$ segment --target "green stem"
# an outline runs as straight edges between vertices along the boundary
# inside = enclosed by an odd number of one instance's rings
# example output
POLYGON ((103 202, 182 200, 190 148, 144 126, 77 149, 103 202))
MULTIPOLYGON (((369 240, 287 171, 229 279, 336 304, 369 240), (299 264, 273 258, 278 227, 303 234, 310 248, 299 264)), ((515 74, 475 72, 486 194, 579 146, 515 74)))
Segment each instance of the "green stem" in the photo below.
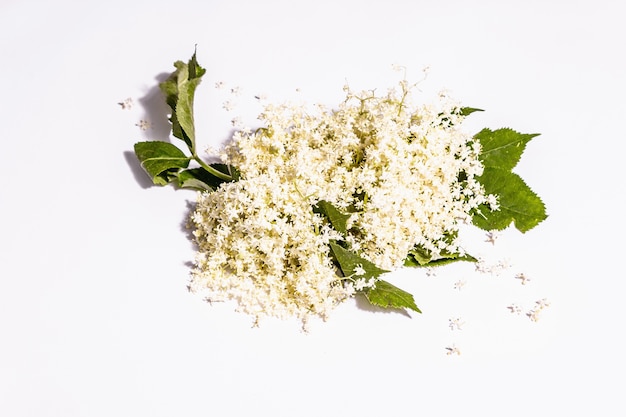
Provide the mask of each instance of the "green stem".
POLYGON ((224 173, 208 165, 200 158, 194 153, 192 153, 192 156, 201 166, 203 168, 211 174, 225 181, 231 181, 234 179, 229 175, 224 173))

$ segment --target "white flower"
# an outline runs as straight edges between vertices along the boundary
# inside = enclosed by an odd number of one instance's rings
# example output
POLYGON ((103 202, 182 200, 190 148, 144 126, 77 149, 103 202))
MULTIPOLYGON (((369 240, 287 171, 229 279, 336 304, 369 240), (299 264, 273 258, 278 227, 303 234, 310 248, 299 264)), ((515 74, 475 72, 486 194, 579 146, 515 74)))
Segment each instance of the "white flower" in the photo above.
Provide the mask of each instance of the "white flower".
POLYGON ((461 353, 460 349, 455 345, 454 344, 450 346, 447 346, 446 349, 446 355, 451 356, 451 355, 455 355, 459 356, 461 353))
POLYGON ((461 321, 461 318, 455 318, 453 319, 449 319, 449 328, 452 330, 462 330, 462 327, 465 323, 461 321))
POLYGON ((517 279, 519 279, 522 285, 526 285, 531 280, 528 276, 523 273, 519 273, 514 277, 517 279))
POLYGON ((132 98, 126 98, 126 99, 118 103, 118 105, 120 105, 123 110, 130 109, 131 109, 134 103, 133 102, 132 98))
POLYGON ((356 276, 360 276, 365 275, 366 271, 363 268, 361 264, 358 264, 354 269, 354 273, 356 276))
POLYGON ((139 122, 134 125, 138 127, 142 130, 145 131, 149 129, 150 128, 150 124, 149 121, 145 120, 140 120, 139 122))
POLYGON ((487 232, 486 237, 487 237, 486 242, 490 243, 493 245, 495 245, 496 240, 500 237, 500 233, 496 232, 498 231, 491 231, 487 232))
MULTIPOLYGON (((376 286, 376 278, 365 279, 366 270, 358 264, 352 277, 339 277, 329 255, 329 241, 343 240, 362 257, 383 269, 394 270, 403 266, 406 254, 418 245, 436 258, 442 252, 463 253, 456 240, 449 239, 459 231, 460 220, 467 219, 470 212, 489 201, 476 177, 482 173, 478 147, 460 127, 463 117, 457 114, 458 104, 444 94, 436 105, 416 105, 412 103, 411 88, 404 79, 398 87, 379 97, 372 91, 356 93, 346 86, 346 100, 331 111, 320 105, 268 104, 258 118, 264 125, 256 130, 237 131, 221 154, 222 162, 237 167, 241 177, 237 182, 223 183, 213 192, 199 194, 197 208, 192 217, 199 255, 192 277, 192 286, 236 301, 240 310, 254 316, 298 317, 305 321, 313 314, 325 318, 337 304, 359 291, 376 286), (311 209, 322 199, 344 212, 350 212, 348 232, 343 235, 327 225, 323 217, 311 209), (466 179, 459 183, 461 172, 466 179)), ((227 100, 223 107, 230 111, 234 105, 227 100)))
POLYGON ((512 314, 521 314, 522 311, 521 307, 516 304, 512 304, 507 307, 512 314))

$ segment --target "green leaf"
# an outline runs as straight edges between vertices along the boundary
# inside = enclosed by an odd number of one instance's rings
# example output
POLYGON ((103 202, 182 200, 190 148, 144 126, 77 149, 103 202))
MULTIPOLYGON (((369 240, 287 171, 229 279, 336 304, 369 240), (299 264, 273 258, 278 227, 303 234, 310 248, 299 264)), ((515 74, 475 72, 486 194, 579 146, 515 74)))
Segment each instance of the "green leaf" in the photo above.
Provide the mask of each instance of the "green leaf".
MULTIPOLYGON (((409 251, 407 258, 411 257, 411 263, 416 264, 413 266, 425 266, 431 261, 432 257, 431 253, 425 249, 417 245, 413 249, 409 251)), ((409 265, 412 266, 414 265, 409 265)))
POLYGON ((478 259, 468 254, 462 256, 459 254, 448 254, 450 255, 443 256, 439 258, 432 260, 426 266, 432 267, 441 266, 456 262, 477 262, 478 259))
POLYGON ((486 194, 497 194, 500 210, 492 211, 485 205, 479 206, 479 212, 473 215, 472 220, 473 224, 485 230, 503 230, 513 222, 519 231, 525 232, 533 228, 547 218, 545 206, 539 197, 528 186, 519 175, 502 169, 486 167, 478 180, 484 187, 486 194))
POLYGON ((344 276, 350 276, 355 273, 355 269, 359 266, 365 270, 365 274, 358 277, 361 278, 374 278, 389 271, 379 268, 374 264, 351 251, 346 249, 334 242, 330 242, 330 246, 332 254, 338 263, 344 276))
POLYGON ((404 260, 404 266, 407 267, 422 267, 423 265, 418 262, 415 258, 414 256, 409 253, 405 259, 404 260))
POLYGON ((513 130, 508 128, 504 128, 493 131, 485 128, 474 137, 481 143, 481 153, 479 158, 485 167, 492 167, 507 170, 512 170, 519 161, 527 143, 539 134, 522 134, 513 130))
POLYGON ((347 233, 347 221, 350 217, 350 215, 341 213, 336 207, 329 202, 324 200, 321 200, 312 208, 315 213, 323 214, 328 220, 331 224, 334 229, 344 235, 347 233))
POLYGON ((134 145, 135 154, 139 160, 142 167, 150 176, 154 184, 159 185, 166 185, 176 177, 176 173, 181 169, 186 168, 190 162, 190 158, 185 155, 180 149, 168 142, 156 141, 140 142, 134 145))
POLYGON ((201 80, 201 78, 207 71, 197 63, 196 56, 195 52, 187 64, 177 60, 174 64, 176 71, 172 73, 168 79, 160 84, 160 88, 166 97, 166 101, 172 110, 170 120, 172 124, 172 134, 185 142, 193 154, 195 154, 195 131, 193 111, 193 107, 195 91, 201 80))
POLYGON ((467 116, 475 112, 481 112, 485 110, 476 108, 469 107, 463 107, 459 109, 459 113, 463 116, 467 116))
POLYGON ((481 143, 481 151, 479 158, 484 166, 483 174, 476 178, 483 186, 486 194, 492 194, 497 196, 500 207, 498 211, 491 211, 487 205, 481 205, 472 217, 473 224, 485 230, 503 230, 513 222, 518 230, 525 232, 533 228, 547 218, 545 206, 541 200, 520 177, 511 171, 519 161, 527 143, 539 134, 522 134, 511 129, 505 128, 493 131, 485 128, 474 137, 481 143))
MULTIPOLYGON (((204 191, 212 191, 219 187, 220 184, 227 181, 212 174, 203 168, 195 168, 182 171, 178 174, 178 185, 182 188, 189 188, 204 191)), ((211 167, 225 173, 229 174, 227 170, 228 166, 221 164, 212 164, 211 167)))
POLYGON ((398 308, 396 309, 408 308, 421 314, 421 310, 417 306, 412 295, 409 293, 383 280, 378 280, 374 288, 372 288, 365 292, 365 295, 368 301, 373 305, 385 308, 398 308))
POLYGON ((438 258, 434 259, 433 258, 431 253, 425 249, 419 246, 415 246, 408 254, 404 262, 404 266, 411 267, 429 267, 440 266, 460 261, 473 262, 477 262, 477 259, 468 254, 462 256, 458 253, 452 253, 444 251, 441 252, 438 258))

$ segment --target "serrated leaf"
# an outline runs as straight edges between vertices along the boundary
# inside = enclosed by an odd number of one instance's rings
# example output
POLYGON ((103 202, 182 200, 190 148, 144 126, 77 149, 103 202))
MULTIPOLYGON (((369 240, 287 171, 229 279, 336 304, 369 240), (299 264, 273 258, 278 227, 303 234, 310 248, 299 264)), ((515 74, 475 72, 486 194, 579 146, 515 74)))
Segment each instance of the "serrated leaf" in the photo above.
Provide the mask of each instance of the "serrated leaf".
POLYGON ((399 309, 408 308, 421 314, 421 310, 417 306, 412 295, 409 293, 383 280, 376 281, 376 286, 365 292, 365 295, 368 301, 373 305, 385 308, 394 308, 399 309))
POLYGON ((196 59, 195 51, 192 57, 187 64, 181 61, 176 61, 174 64, 176 71, 172 73, 168 79, 160 84, 160 88, 166 97, 166 101, 172 110, 170 120, 172 124, 172 134, 186 143, 191 152, 195 154, 195 132, 193 112, 193 106, 195 91, 201 80, 201 78, 207 71, 199 65, 196 59))
POLYGON ((485 167, 492 167, 507 170, 512 170, 519 161, 527 143, 539 134, 522 134, 511 129, 507 128, 498 129, 494 131, 486 128, 473 137, 481 143, 481 152, 479 158, 485 167))
POLYGON ((415 265, 416 266, 423 266, 427 265, 430 261, 432 257, 429 251, 417 245, 409 251, 408 257, 410 257, 415 265))
POLYGON ((355 253, 344 248, 334 242, 330 242, 330 246, 332 254, 338 263, 344 276, 351 276, 355 274, 355 271, 358 265, 365 270, 365 275, 359 275, 359 278, 374 278, 389 271, 379 268, 371 262, 361 257, 355 253))
POLYGON ((324 215, 328 220, 331 224, 334 229, 344 235, 347 233, 347 222, 351 215, 342 213, 333 205, 329 201, 321 200, 313 207, 313 211, 320 214, 324 215))
MULTIPOLYGON (((219 187, 225 180, 215 176, 203 168, 194 168, 182 171, 178 175, 178 185, 182 188, 189 188, 204 191, 212 191, 219 187)), ((222 164, 212 164, 211 167, 228 174, 227 166, 222 164)))
POLYGON ((500 210, 492 211, 485 205, 481 206, 479 212, 472 216, 473 224, 485 230, 503 230, 513 222, 519 231, 525 232, 533 228, 547 218, 545 206, 539 197, 530 189, 519 175, 505 170, 490 167, 486 167, 478 180, 484 187, 486 194, 497 194, 500 210))
POLYGON ((483 109, 468 107, 462 107, 461 109, 460 107, 459 113, 463 116, 467 116, 475 112, 480 112, 484 111, 483 109))
POLYGON ((430 253, 430 252, 419 246, 415 246, 408 254, 404 262, 404 266, 409 267, 431 267, 440 266, 460 261, 471 262, 477 262, 476 258, 468 254, 462 255, 458 253, 451 253, 444 251, 441 252, 438 258, 434 259, 430 253))
POLYGON ((460 262, 477 262, 478 260, 474 257, 468 254, 462 256, 459 254, 452 254, 452 256, 448 255, 443 257, 431 260, 428 264, 424 266, 431 267, 436 267, 446 265, 451 263, 460 262))
POLYGON ((171 143, 159 141, 151 141, 149 142, 139 142, 134 145, 135 154, 139 160, 142 167, 152 179, 154 184, 159 185, 165 185, 173 180, 177 172, 181 169, 185 168, 189 165, 190 159, 179 149, 171 143))
POLYGON ((413 255, 409 254, 408 254, 404 260, 404 261, 403 265, 406 267, 413 267, 415 268, 424 266, 417 261, 413 255))
POLYGON ((190 149, 195 150, 195 130, 193 112, 193 106, 195 90, 200 81, 198 78, 189 80, 181 80, 182 76, 179 76, 178 92, 179 91, 178 99, 175 111, 176 113, 176 118, 184 134, 185 141, 191 143, 190 149))

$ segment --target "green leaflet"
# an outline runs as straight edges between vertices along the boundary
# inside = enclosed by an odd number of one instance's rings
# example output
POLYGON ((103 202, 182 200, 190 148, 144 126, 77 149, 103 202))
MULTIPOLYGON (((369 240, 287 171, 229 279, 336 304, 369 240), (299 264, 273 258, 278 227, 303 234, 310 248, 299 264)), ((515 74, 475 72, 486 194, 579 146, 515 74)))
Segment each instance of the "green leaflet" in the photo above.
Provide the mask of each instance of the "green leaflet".
POLYGON ((475 112, 479 112, 484 111, 483 109, 468 107, 462 107, 461 109, 460 107, 459 113, 464 116, 467 116, 475 112))
MULTIPOLYGON (((396 309, 408 308, 421 313, 414 300, 413 296, 409 293, 394 286, 386 281, 380 280, 376 280, 376 284, 374 288, 370 288, 364 292, 366 299, 373 305, 385 308, 398 308, 396 309)), ((332 254, 337 261, 344 276, 348 277, 354 274, 357 266, 361 266, 365 270, 365 274, 358 277, 363 279, 375 278, 384 273, 389 272, 378 267, 369 261, 331 241, 330 244, 332 254)))
POLYGON ((520 232, 525 232, 533 228, 547 218, 545 206, 541 200, 520 177, 511 171, 519 161, 527 143, 538 134, 522 134, 507 128, 492 131, 485 128, 474 137, 481 143, 481 153, 479 157, 485 168, 483 174, 476 179, 484 186, 485 193, 497 195, 500 209, 492 212, 487 205, 482 205, 472 217, 473 224, 485 230, 501 230, 507 228, 512 222, 520 232))
POLYGON ((312 208, 315 213, 323 214, 329 221, 333 228, 344 235, 347 233, 347 221, 350 217, 350 215, 341 213, 336 207, 329 202, 324 200, 321 200, 312 208))
POLYGON ((490 167, 486 167, 478 180, 484 187, 486 193, 498 195, 500 209, 492 212, 485 204, 479 208, 479 212, 472 217, 473 224, 485 230, 502 230, 506 228, 513 222, 519 231, 524 232, 530 230, 547 218, 544 204, 538 196, 526 184, 520 176, 509 171, 490 167))
POLYGON ((208 165, 196 155, 195 133, 193 107, 195 91, 206 71, 198 64, 195 52, 187 64, 177 60, 174 64, 176 69, 167 80, 159 85, 165 96, 166 102, 172 110, 170 121, 172 125, 172 135, 184 141, 192 155, 188 157, 174 145, 166 142, 142 142, 135 145, 135 152, 142 166, 151 177, 155 185, 165 185, 176 180, 179 187, 211 192, 223 182, 237 180, 239 176, 237 171, 232 167, 227 167, 221 164, 214 164, 208 165), (184 170, 192 159, 198 162, 201 167, 184 170))
POLYGON ((477 259, 468 254, 461 256, 460 254, 456 253, 441 252, 439 258, 433 259, 430 252, 419 246, 415 246, 408 254, 404 262, 404 266, 409 267, 427 267, 440 266, 459 261, 477 262, 477 259))
MULTIPOLYGON (((226 181, 213 175, 203 168, 195 168, 182 171, 178 173, 178 185, 182 188, 188 188, 203 191, 212 191, 219 187, 220 184, 226 181)), ((227 165, 221 164, 212 164, 211 167, 230 176, 227 165)))
POLYGON ((522 134, 508 128, 504 128, 493 131, 485 128, 474 137, 481 143, 481 153, 479 158, 485 167, 492 167, 510 171, 516 166, 519 161, 527 143, 533 138, 540 134, 522 134))
POLYGON ((330 242, 330 246, 332 254, 338 263, 344 276, 350 276, 354 274, 357 266, 361 266, 365 270, 365 274, 360 276, 360 278, 374 278, 389 271, 379 268, 374 264, 334 242, 330 242))
POLYGON ((206 71, 197 63, 196 56, 195 52, 187 64, 177 60, 174 64, 176 69, 167 80, 160 84, 160 88, 166 97, 166 101, 172 110, 170 120, 172 124, 172 134, 186 143, 191 152, 195 154, 195 131, 193 111, 193 107, 195 91, 206 71))
POLYGON ((157 141, 139 142, 134 145, 135 153, 145 171, 149 174, 152 180, 155 185, 165 185, 172 181, 176 176, 176 174, 180 169, 185 168, 189 165, 190 159, 179 149, 175 146, 167 142, 157 141))
POLYGON ((385 308, 398 308, 396 309, 409 308, 421 314, 421 310, 417 306, 412 295, 409 293, 383 280, 378 280, 375 287, 365 292, 365 295, 368 301, 373 305, 385 308))

